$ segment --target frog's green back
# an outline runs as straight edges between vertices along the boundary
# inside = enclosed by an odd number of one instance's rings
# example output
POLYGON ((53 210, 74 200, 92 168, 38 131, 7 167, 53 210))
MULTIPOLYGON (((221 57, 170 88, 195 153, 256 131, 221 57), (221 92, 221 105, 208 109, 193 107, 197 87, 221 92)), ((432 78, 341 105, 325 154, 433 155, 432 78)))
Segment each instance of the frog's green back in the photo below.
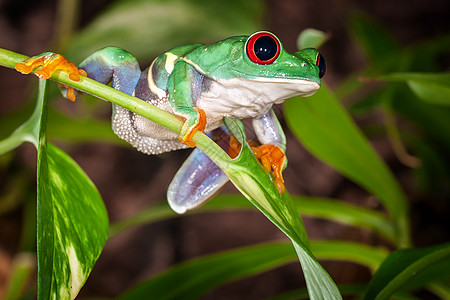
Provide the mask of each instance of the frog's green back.
POLYGON ((153 68, 159 71, 155 79, 156 84, 160 87, 164 89, 167 85, 168 78, 174 65, 177 61, 182 60, 190 64, 200 73, 212 76, 212 74, 222 78, 231 76, 227 75, 229 70, 228 66, 231 59, 237 59, 232 56, 240 56, 244 45, 248 37, 249 36, 239 36, 235 37, 231 37, 221 41, 211 44, 202 44, 198 43, 194 44, 179 46, 171 49, 158 56, 153 63, 153 68), (240 49, 238 53, 236 53, 236 49, 240 49))

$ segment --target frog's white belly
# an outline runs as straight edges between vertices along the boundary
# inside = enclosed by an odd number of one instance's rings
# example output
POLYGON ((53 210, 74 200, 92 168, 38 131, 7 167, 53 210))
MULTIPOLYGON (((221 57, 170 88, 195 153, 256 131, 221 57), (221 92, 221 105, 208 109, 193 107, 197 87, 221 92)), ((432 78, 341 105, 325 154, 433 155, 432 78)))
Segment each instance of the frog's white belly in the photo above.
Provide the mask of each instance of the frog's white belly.
POLYGON ((212 123, 220 122, 225 116, 239 119, 254 118, 264 114, 275 104, 282 103, 287 99, 294 96, 310 96, 321 86, 316 82, 298 79, 294 80, 282 79, 253 79, 236 78, 227 80, 212 80, 207 91, 200 94, 195 105, 204 110, 209 120, 208 121, 212 123))

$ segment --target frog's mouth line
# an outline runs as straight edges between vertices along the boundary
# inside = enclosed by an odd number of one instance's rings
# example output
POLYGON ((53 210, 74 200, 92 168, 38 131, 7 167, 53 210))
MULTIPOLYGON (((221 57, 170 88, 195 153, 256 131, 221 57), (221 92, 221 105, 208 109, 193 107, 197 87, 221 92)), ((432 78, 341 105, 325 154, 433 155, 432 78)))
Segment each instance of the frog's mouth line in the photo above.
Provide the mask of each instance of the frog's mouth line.
POLYGON ((320 82, 315 81, 306 79, 296 78, 291 79, 289 78, 283 78, 275 77, 271 78, 259 77, 255 77, 250 79, 248 78, 235 78, 242 81, 247 81, 250 86, 252 82, 257 83, 266 84, 269 86, 277 85, 280 88, 288 90, 296 91, 300 95, 305 97, 310 96, 316 92, 320 87, 320 82))
POLYGON ((235 70, 235 71, 243 76, 244 77, 236 77, 248 80, 252 80, 260 82, 278 82, 282 83, 297 82, 299 81, 304 82, 316 83, 320 86, 321 82, 320 81, 310 80, 306 78, 301 78, 281 77, 268 77, 256 76, 252 75, 239 71, 235 70))
POLYGON ((255 77, 250 79, 246 78, 243 79, 245 79, 260 82, 275 83, 273 82, 280 83, 293 83, 293 84, 301 82, 305 84, 317 84, 320 88, 320 82, 315 81, 304 78, 297 78, 277 77, 272 77, 268 78, 264 77, 255 77))

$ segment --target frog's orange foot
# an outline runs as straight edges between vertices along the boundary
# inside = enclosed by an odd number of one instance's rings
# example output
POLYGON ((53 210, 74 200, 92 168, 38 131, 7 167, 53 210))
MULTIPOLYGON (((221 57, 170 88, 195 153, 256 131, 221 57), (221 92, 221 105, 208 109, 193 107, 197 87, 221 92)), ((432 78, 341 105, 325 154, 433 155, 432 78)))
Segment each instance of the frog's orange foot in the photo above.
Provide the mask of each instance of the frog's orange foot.
MULTIPOLYGON (((16 70, 24 74, 28 74, 38 67, 42 67, 39 70, 35 71, 35 75, 42 79, 46 79, 50 78, 55 71, 60 70, 69 71, 69 78, 74 81, 80 81, 80 75, 86 76, 87 75, 85 71, 76 67, 72 62, 68 62, 61 54, 47 52, 40 55, 34 56, 22 62, 15 65, 16 70)), ((71 101, 75 101, 75 95, 74 90, 71 86, 62 85, 67 88, 67 92, 66 97, 70 99, 71 101)))
POLYGON ((233 159, 237 157, 239 154, 241 150, 241 144, 232 136, 230 136, 228 151, 227 152, 229 156, 233 159))
MULTIPOLYGON (((237 157, 239 154, 241 150, 241 144, 232 136, 230 136, 227 154, 233 159, 237 157)), ((257 147, 257 143, 254 142, 254 141, 246 139, 247 143, 253 148, 253 147, 257 147)))
POLYGON ((193 107, 198 113, 198 119, 187 131, 185 135, 179 136, 179 141, 187 145, 192 148, 196 146, 195 142, 192 141, 194 134, 198 131, 204 132, 204 130, 206 126, 206 116, 205 111, 197 107, 193 107))
POLYGON ((269 172, 273 169, 273 175, 275 179, 275 184, 280 193, 284 193, 285 191, 284 180, 282 176, 282 171, 284 166, 286 162, 286 157, 283 151, 279 146, 270 144, 265 144, 267 145, 263 145, 256 147, 251 147, 255 155, 261 162, 266 171, 269 172))

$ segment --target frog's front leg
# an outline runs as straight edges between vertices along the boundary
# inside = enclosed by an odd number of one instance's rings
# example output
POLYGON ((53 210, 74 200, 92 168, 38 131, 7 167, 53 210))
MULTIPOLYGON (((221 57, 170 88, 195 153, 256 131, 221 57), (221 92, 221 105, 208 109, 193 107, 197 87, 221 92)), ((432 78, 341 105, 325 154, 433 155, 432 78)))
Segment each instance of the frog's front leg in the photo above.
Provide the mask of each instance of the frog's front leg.
POLYGON ((121 48, 109 46, 111 47, 106 47, 95 52, 87 58, 80 64, 80 68, 86 71, 88 77, 104 84, 111 82, 112 87, 129 95, 131 95, 139 79, 141 72, 138 62, 135 57, 125 50, 121 48))
POLYGON ((278 189, 282 194, 285 191, 284 180, 282 176, 282 172, 287 164, 287 159, 284 153, 286 148, 286 138, 279 122, 272 108, 267 113, 257 118, 253 119, 253 126, 258 139, 263 145, 256 147, 252 147, 256 157, 260 160, 267 172, 270 172, 273 168, 273 175, 275 178, 275 183, 278 189))
POLYGON ((193 81, 200 80, 195 68, 183 61, 178 61, 174 66, 173 70, 169 78, 168 85, 168 91, 169 95, 168 100, 171 107, 175 115, 182 117, 185 121, 180 133, 179 140, 190 147, 195 147, 195 143, 191 140, 196 131, 204 131, 206 124, 206 116, 203 110, 194 105, 197 96, 200 91, 195 91, 194 87, 200 88, 201 84, 193 81))

